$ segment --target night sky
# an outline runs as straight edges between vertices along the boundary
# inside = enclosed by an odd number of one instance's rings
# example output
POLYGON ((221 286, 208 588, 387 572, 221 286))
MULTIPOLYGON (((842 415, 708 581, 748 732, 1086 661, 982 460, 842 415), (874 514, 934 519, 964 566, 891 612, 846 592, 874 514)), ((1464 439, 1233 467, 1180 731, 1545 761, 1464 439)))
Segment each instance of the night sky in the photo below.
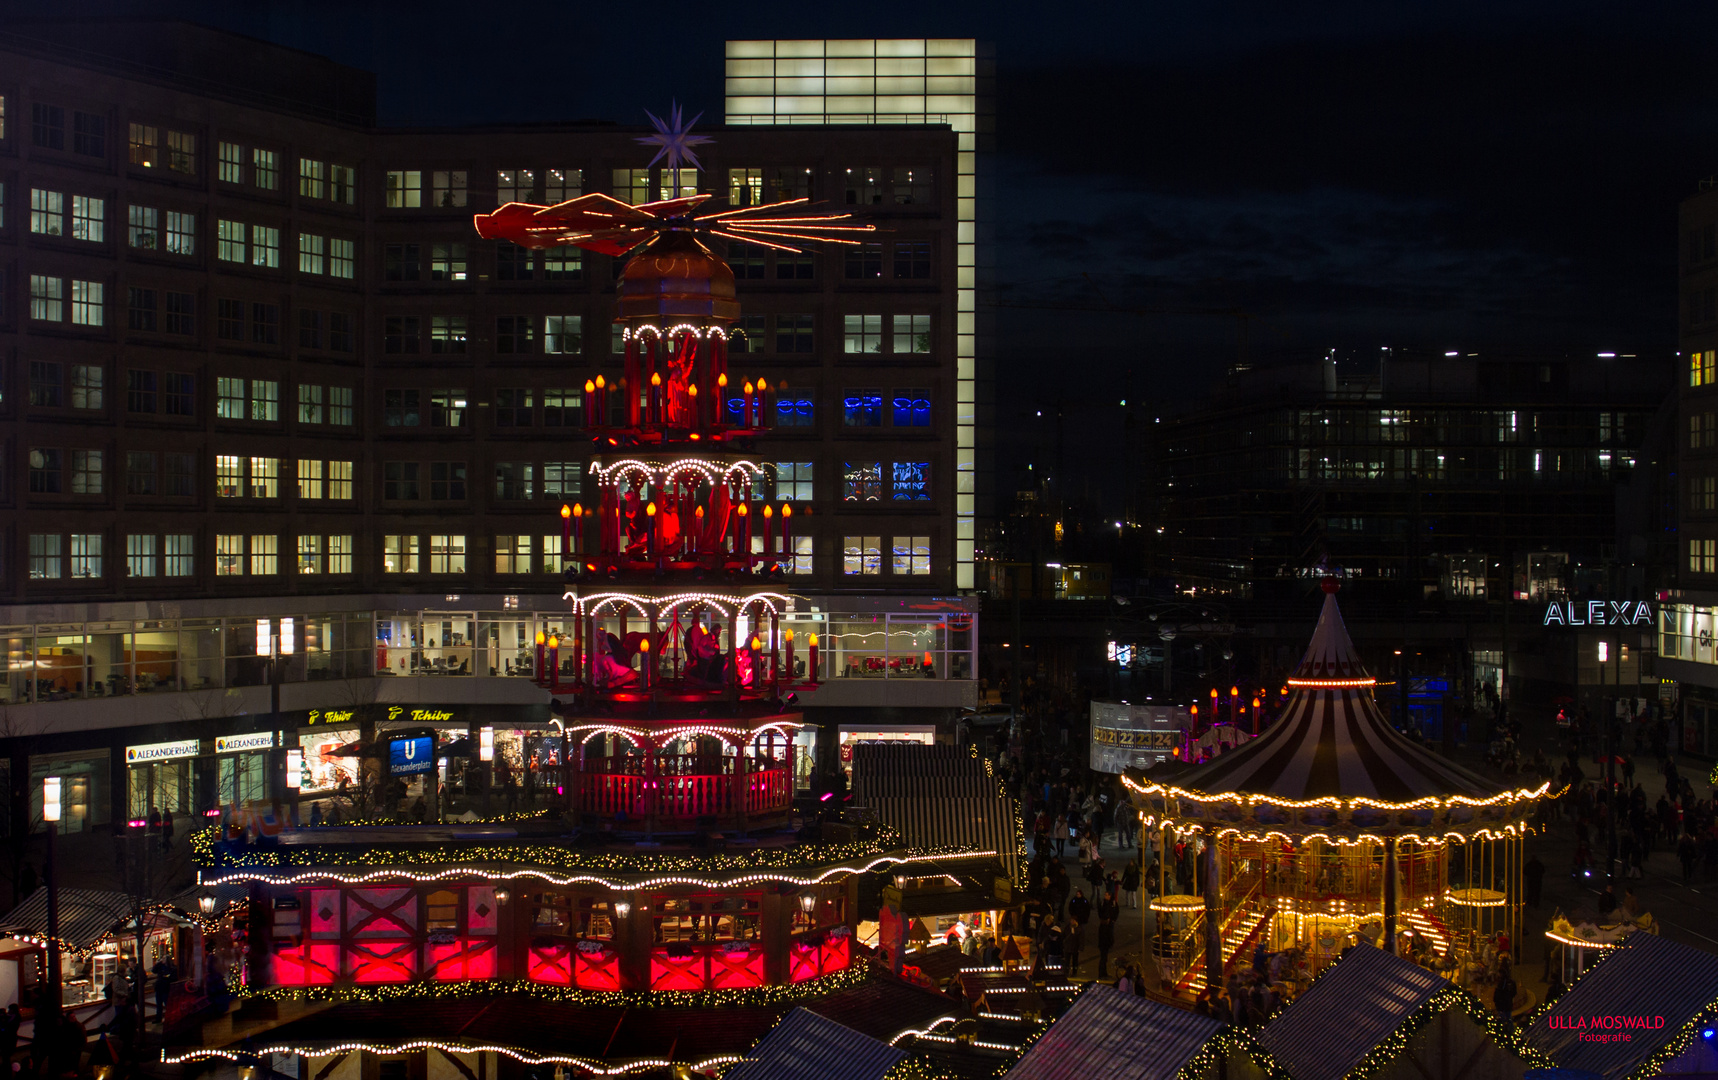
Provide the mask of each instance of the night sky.
MULTIPOLYGON (((384 124, 447 124, 592 118, 637 123, 673 98, 717 121, 722 109, 722 41, 737 37, 973 36, 995 43, 999 131, 993 204, 1000 296, 1022 302, 1241 309, 1251 313, 1250 358, 1257 362, 1395 347, 1663 352, 1676 348, 1676 205, 1718 170, 1718 5, 1629 3, 1025 4, 508 4, 60 0, 0 5, 6 13, 175 15, 313 51, 376 72, 384 124)), ((999 422, 1013 429, 1049 397, 1067 401, 1072 455, 1099 462, 1120 435, 1121 397, 1166 414, 1195 401, 1238 352, 1234 318, 1095 314, 1009 309, 1000 312, 999 422)), ((1025 459, 1046 457, 1049 442, 1015 438, 999 462, 1001 491, 1023 486, 1025 459)), ((1124 470, 1092 468, 1109 505, 1120 499, 1124 470)))

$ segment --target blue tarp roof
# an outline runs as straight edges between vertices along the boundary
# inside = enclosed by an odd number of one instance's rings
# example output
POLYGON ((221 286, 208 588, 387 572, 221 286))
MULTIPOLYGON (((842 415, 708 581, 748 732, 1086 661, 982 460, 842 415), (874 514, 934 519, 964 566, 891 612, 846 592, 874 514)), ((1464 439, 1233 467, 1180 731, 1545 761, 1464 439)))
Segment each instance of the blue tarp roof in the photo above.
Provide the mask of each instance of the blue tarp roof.
POLYGON ((1403 958, 1364 944, 1353 949, 1258 1033, 1258 1042, 1297 1080, 1341 1080, 1362 1058, 1449 983, 1403 958))
POLYGON ((1006 1075, 1007 1080, 1171 1080, 1222 1026, 1221 1022, 1150 999, 1126 994, 1108 985, 1095 984, 1079 995, 1073 1005, 1006 1075))

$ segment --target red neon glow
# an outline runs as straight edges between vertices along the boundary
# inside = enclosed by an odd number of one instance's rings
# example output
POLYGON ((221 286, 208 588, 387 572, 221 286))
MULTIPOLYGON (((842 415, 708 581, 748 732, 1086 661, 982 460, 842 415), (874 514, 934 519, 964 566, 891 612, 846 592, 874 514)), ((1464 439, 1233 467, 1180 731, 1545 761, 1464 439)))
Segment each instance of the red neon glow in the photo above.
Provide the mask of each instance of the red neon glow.
POLYGON ((355 983, 365 984, 411 981, 417 973, 417 950, 413 941, 384 940, 348 943, 346 953, 346 963, 349 974, 355 983))
POLYGON ((754 948, 744 952, 728 952, 718 949, 711 952, 709 956, 710 986, 714 989, 734 989, 761 986, 765 983, 764 958, 761 949, 754 948))
POLYGON ((651 954, 650 977, 650 989, 654 991, 669 991, 702 990, 707 988, 706 955, 701 951, 696 950, 689 956, 680 957, 668 955, 666 949, 654 949, 651 954))
POLYGON ((576 967, 575 983, 579 989, 603 991, 617 991, 621 989, 618 954, 611 950, 605 949, 597 952, 578 951, 574 953, 576 967))
POLYGON ((528 951, 528 977, 530 981, 552 985, 572 985, 571 951, 565 943, 557 943, 552 945, 540 946, 533 945, 528 951))

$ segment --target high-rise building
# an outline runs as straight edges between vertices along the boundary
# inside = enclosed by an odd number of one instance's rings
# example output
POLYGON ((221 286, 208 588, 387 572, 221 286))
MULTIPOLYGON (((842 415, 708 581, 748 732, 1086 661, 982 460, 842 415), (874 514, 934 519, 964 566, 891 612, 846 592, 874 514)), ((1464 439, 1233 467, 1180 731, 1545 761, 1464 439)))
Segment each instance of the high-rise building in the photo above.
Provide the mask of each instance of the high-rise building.
POLYGON ((212 739, 269 730, 274 751, 315 724, 346 730, 421 714, 453 727, 547 725, 547 693, 529 681, 536 637, 564 630, 569 552, 560 508, 596 505, 584 382, 624 373, 613 304, 622 258, 478 239, 471 218, 509 201, 551 203, 598 191, 634 204, 698 191, 733 205, 804 196, 884 227, 858 244, 803 254, 736 242, 725 250, 743 307, 729 364, 736 377, 769 383, 768 454, 754 497, 794 505, 794 553, 777 588, 851 637, 855 663, 802 701, 812 722, 834 722, 833 706, 902 705, 930 727, 973 697, 973 605, 953 595, 970 551, 971 390, 970 268, 964 266, 972 198, 957 130, 945 122, 717 129, 700 171, 652 169, 638 130, 600 124, 420 130, 376 127, 373 77, 314 56, 186 24, 142 20, 19 24, 0 43, 0 411, 9 435, 0 454, 0 503, 13 512, 0 542, 0 633, 10 661, 0 694, 18 739, 8 741, 13 776, 81 775, 85 823, 106 822, 122 805, 191 808, 217 795, 262 791, 261 751, 218 757, 212 739), (894 623, 932 631, 957 657, 932 677, 896 678, 887 658, 894 623), (261 654, 274 639, 291 652, 273 666, 261 654))
POLYGON ((1678 261, 1680 308, 1678 335, 1682 365, 1678 435, 1681 465, 1678 489, 1679 587, 1672 602, 1664 605, 1661 613, 1659 646, 1663 677, 1675 681, 1680 727, 1678 749, 1704 754, 1718 753, 1718 658, 1712 645, 1718 628, 1718 178, 1708 178, 1681 204, 1678 261))
MULTIPOLYGON (((726 122, 731 126, 948 126, 956 135, 954 264, 956 277, 955 394, 955 587, 972 590, 978 521, 993 514, 988 448, 993 422, 993 330, 983 305, 992 284, 985 166, 993 132, 992 69, 987 49, 972 39, 729 40, 726 52, 726 122)), ((902 180, 901 166, 868 165, 847 167, 846 204, 886 204, 891 199, 883 184, 902 180)))

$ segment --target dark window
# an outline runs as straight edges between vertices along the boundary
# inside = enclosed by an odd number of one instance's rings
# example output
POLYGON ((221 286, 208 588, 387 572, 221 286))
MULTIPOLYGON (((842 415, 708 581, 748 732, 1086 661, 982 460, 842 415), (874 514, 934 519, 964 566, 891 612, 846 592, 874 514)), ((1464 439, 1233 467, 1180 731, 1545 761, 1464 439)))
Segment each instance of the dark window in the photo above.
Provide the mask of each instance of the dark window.
POLYGON ((323 340, 322 325, 323 316, 321 312, 302 308, 299 314, 299 347, 310 349, 321 349, 323 340))
POLYGON ((388 316, 384 323, 384 352, 390 354, 415 354, 419 351, 420 321, 418 317, 388 316))
POLYGON ((544 425, 548 427, 576 427, 581 425, 583 402, 580 389, 550 389, 543 392, 543 403, 544 425))
POLYGON ((417 281, 420 274, 421 250, 418 244, 389 244, 384 247, 385 281, 417 281))
POLYGON ((881 243, 863 243, 856 246, 848 247, 845 251, 845 276, 849 279, 881 279, 883 260, 882 247, 881 243))
POLYGON ((897 205, 927 206, 933 203, 933 170, 927 166, 898 166, 892 169, 892 201, 897 205))
POLYGON ((143 451, 129 451, 126 455, 126 494, 137 495, 153 495, 157 493, 157 459, 155 453, 143 451))
POLYGON ((531 352, 535 334, 535 318, 531 316, 502 316, 497 318, 496 345, 496 353, 502 355, 511 355, 531 352))
POLYGON ((244 301, 223 298, 217 300, 217 336, 224 340, 243 340, 244 301))
POLYGON ((57 150, 65 149, 64 111, 62 107, 42 104, 33 104, 32 125, 33 142, 37 146, 57 150))
POLYGON ((759 245, 738 241, 730 243, 728 260, 736 279, 751 280, 760 280, 765 278, 765 261, 766 249, 759 245))
POLYGON ((496 255, 497 261, 497 280, 510 281, 520 281, 531 280, 533 275, 533 251, 508 241, 497 241, 496 255))
POLYGON ((188 373, 167 372, 163 377, 163 410, 166 415, 189 416, 194 415, 194 376, 188 373))
POLYGON ((497 427, 530 427, 533 423, 533 392, 529 389, 514 388, 496 390, 495 423, 497 427))
POLYGON ((329 350, 348 353, 353 352, 353 318, 349 313, 331 312, 329 316, 329 350))
POLYGON ((776 315, 775 349, 776 353, 810 353, 814 351, 813 316, 809 314, 776 315))
POLYGON ((412 462, 386 462, 384 468, 384 499, 407 501, 419 499, 419 464, 412 462))
POLYGON ((930 243, 927 241, 897 242, 894 254, 894 278, 899 279, 929 279, 931 275, 931 264, 930 243))
POLYGON ((157 411, 157 377, 155 371, 129 370, 127 374, 127 412, 152 414, 157 411))
POLYGON ((466 465, 462 462, 432 462, 431 467, 431 500, 464 500, 466 496, 466 465))
POLYGON ((56 363, 33 361, 29 363, 29 405, 34 406, 59 408, 63 403, 63 389, 61 364, 56 363))
POLYGON ((812 280, 814 276, 815 260, 811 253, 800 253, 778 252, 776 256, 776 279, 781 280, 812 280))
POLYGON ((257 344, 274 345, 279 344, 279 305, 254 303, 251 306, 252 328, 252 341, 257 344))
POLYGON ((155 290, 133 287, 128 289, 128 325, 130 330, 151 331, 157 330, 157 296, 155 290))
POLYGON ((167 453, 165 457, 165 494, 169 496, 191 496, 195 494, 195 476, 196 468, 194 455, 183 453, 167 453))
POLYGON ((44 449, 34 448, 29 451, 29 490, 33 493, 58 493, 62 492, 61 451, 57 449, 44 449))
POLYGON ((420 426, 420 391, 416 389, 390 389, 384 391, 384 422, 387 427, 420 426))
POLYGON ((167 292, 164 294, 166 314, 164 330, 169 333, 184 335, 192 335, 195 331, 195 299, 193 293, 167 292))
POLYGON ((909 390, 897 390, 893 402, 893 426, 898 427, 928 427, 930 423, 930 409, 929 392, 925 390, 913 389, 909 390))
POLYGON ((849 389, 844 395, 843 401, 844 413, 843 423, 849 427, 880 427, 882 423, 882 396, 880 391, 869 389, 849 389))
POLYGON ((582 278, 582 249, 570 246, 560 246, 543 250, 543 280, 578 280, 582 278))
POLYGON ((765 315, 742 315, 729 338, 729 352, 734 353, 762 353, 768 351, 768 342, 765 315))
POLYGON ((74 111, 74 153, 95 157, 105 157, 105 118, 98 115, 74 111))

